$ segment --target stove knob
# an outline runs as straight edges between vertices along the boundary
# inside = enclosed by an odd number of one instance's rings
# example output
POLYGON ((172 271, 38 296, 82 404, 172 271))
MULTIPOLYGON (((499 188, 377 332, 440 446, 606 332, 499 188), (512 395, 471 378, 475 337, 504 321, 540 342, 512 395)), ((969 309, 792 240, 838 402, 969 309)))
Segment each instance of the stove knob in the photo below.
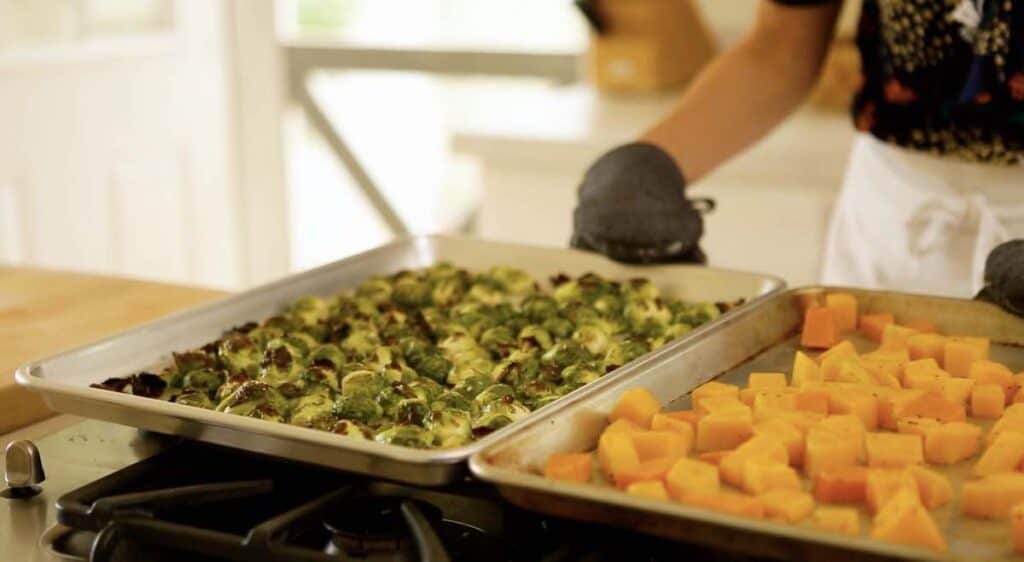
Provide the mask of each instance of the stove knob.
POLYGON ((5 449, 5 481, 8 487, 0 495, 7 498, 23 498, 35 496, 42 491, 39 486, 46 478, 38 449, 32 441, 23 440, 10 443, 5 449))

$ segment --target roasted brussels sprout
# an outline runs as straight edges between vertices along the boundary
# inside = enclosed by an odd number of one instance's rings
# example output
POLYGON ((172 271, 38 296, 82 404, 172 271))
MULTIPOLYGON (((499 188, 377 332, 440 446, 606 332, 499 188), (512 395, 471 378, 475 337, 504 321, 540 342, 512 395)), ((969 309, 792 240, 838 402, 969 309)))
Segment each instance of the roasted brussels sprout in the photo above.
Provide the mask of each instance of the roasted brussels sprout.
POLYGON ((501 265, 477 274, 445 263, 373 278, 334 297, 303 297, 260 324, 250 323, 225 331, 219 339, 197 349, 175 354, 173 363, 158 374, 142 373, 94 385, 111 391, 124 392, 334 432, 341 435, 415 447, 458 447, 541 407, 718 316, 730 304, 686 303, 662 297, 656 285, 642 278, 621 283, 590 273, 572 279, 562 274, 551 279, 553 290, 545 291, 523 270, 501 265))
POLYGON ((222 412, 273 421, 282 422, 286 420, 289 412, 287 400, 276 389, 269 385, 258 381, 246 381, 240 385, 218 405, 216 409, 222 412))
POLYGON ((428 448, 432 446, 434 439, 433 435, 429 431, 422 427, 415 425, 395 425, 377 433, 373 438, 378 442, 414 448, 428 448))

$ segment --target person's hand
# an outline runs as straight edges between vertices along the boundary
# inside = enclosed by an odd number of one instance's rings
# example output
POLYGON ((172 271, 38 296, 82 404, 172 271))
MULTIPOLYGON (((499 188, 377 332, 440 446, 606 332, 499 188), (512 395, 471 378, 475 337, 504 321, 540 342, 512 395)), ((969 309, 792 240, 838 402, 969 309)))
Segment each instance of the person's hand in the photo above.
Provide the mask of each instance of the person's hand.
POLYGON ((578 202, 573 215, 573 234, 570 243, 572 247, 601 253, 617 261, 636 263, 662 263, 666 262, 705 263, 706 258, 698 243, 704 231, 701 213, 714 208, 711 200, 700 200, 705 209, 698 210, 685 196, 686 183, 683 175, 671 157, 655 145, 646 143, 630 143, 611 150, 600 157, 587 171, 578 192, 578 202))
POLYGON ((996 247, 989 255, 986 261, 985 276, 985 286, 976 298, 997 304, 1010 312, 1019 316, 1024 316, 1024 240, 1019 239, 1004 243, 996 247))

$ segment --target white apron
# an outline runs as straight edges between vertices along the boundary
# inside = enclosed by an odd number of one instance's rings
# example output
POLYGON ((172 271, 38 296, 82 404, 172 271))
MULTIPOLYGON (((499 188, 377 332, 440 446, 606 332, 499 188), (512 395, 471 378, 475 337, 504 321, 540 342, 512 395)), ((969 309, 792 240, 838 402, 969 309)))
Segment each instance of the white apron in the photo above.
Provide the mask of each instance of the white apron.
POLYGON ((823 278, 824 284, 893 290, 960 297, 973 297, 981 287, 986 257, 995 246, 1007 240, 1024 237, 1024 167, 968 163, 917 152, 887 144, 861 132, 855 140, 841 192, 836 202, 826 244, 823 278))

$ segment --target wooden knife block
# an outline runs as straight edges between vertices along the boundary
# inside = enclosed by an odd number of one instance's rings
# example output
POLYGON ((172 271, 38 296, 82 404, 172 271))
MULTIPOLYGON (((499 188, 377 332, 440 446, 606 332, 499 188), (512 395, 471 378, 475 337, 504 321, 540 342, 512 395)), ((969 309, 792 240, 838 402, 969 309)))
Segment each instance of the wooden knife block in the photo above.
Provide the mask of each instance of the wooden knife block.
POLYGON ((692 77, 713 56, 715 49, 713 41, 697 9, 690 0, 599 0, 595 7, 605 25, 604 33, 592 34, 589 56, 589 71, 591 79, 599 90, 617 93, 649 93, 667 89, 680 84, 692 77))

